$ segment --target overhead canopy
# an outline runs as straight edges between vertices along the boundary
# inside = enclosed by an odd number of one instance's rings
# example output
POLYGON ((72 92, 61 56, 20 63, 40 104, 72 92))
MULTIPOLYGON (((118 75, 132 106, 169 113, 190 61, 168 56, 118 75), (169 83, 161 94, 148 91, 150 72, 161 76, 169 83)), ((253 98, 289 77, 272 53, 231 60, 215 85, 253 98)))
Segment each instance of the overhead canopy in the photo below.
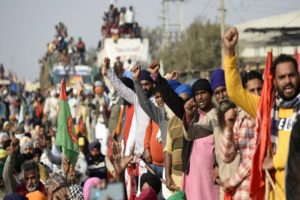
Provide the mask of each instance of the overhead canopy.
POLYGON ((240 33, 240 39, 248 43, 251 43, 253 46, 265 44, 276 45, 280 44, 281 45, 291 45, 295 46, 300 44, 300 10, 284 14, 273 16, 251 21, 236 25, 240 33))

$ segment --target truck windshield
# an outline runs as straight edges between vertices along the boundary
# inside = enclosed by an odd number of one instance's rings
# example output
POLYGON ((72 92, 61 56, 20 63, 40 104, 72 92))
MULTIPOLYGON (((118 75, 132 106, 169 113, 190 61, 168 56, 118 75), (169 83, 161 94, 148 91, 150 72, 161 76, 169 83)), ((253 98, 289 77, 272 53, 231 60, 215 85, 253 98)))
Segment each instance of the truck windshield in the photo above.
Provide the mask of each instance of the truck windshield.
POLYGON ((61 74, 54 74, 53 77, 53 84, 59 84, 63 78, 64 79, 65 79, 66 82, 68 82, 69 77, 68 79, 67 75, 61 74))

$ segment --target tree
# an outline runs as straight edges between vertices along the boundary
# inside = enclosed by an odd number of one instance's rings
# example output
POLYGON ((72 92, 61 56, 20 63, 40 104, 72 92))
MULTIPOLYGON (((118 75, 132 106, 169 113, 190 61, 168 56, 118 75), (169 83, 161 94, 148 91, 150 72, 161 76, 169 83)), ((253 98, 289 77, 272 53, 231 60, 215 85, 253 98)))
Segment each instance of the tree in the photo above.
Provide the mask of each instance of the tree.
POLYGON ((154 29, 147 28, 142 31, 142 37, 144 38, 148 38, 149 40, 149 44, 150 54, 153 58, 157 58, 159 54, 162 41, 162 29, 158 27, 152 28, 154 29))
MULTIPOLYGON (((149 36, 156 36, 154 37, 149 37, 150 41, 150 48, 153 49, 152 56, 163 60, 164 66, 166 71, 178 70, 181 71, 208 71, 208 70, 216 67, 220 67, 221 61, 221 47, 220 28, 219 24, 207 22, 202 22, 201 20, 197 20, 192 23, 182 35, 178 41, 171 41, 166 47, 162 49, 158 48, 157 44, 162 44, 155 34, 149 36), (157 46, 152 47, 153 44, 157 46), (151 41, 152 40, 157 40, 155 41, 151 41)), ((158 30, 155 28, 154 33, 158 30)))

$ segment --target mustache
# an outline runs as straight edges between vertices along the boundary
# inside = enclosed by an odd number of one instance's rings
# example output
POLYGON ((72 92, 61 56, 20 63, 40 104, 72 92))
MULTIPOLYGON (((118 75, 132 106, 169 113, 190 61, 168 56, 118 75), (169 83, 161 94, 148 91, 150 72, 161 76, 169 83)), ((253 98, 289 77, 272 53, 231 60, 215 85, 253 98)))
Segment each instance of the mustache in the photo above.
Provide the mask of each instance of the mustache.
POLYGON ((30 184, 32 185, 27 185, 26 188, 29 192, 32 192, 36 190, 38 185, 36 184, 30 184))
POLYGON ((286 89, 288 87, 295 88, 294 85, 290 84, 288 84, 284 86, 283 89, 286 89))

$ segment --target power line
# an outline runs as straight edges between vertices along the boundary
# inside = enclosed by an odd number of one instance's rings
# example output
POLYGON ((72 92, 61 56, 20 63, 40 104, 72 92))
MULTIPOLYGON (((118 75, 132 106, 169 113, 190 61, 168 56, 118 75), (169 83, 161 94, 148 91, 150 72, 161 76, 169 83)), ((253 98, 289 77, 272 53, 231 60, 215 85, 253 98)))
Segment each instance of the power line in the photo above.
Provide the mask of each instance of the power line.
POLYGON ((201 16, 205 18, 207 16, 205 15, 204 14, 208 8, 209 5, 211 4, 212 0, 208 0, 204 7, 203 8, 200 13, 200 17, 201 16))
POLYGON ((231 0, 228 0, 229 3, 235 14, 239 17, 242 22, 246 22, 245 21, 238 12, 232 3, 231 0))

